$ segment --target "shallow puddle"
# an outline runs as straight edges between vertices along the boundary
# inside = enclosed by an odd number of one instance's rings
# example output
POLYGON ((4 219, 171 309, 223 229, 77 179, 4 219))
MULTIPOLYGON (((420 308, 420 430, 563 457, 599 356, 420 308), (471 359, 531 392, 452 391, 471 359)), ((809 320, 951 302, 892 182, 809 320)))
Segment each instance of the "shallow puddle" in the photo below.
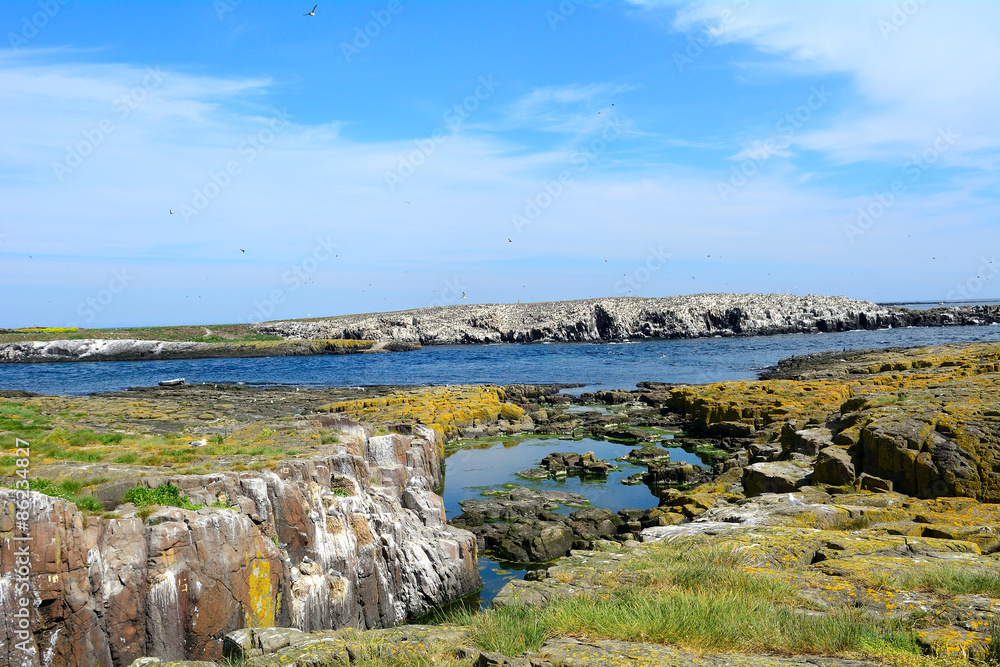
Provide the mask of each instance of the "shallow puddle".
MULTIPOLYGON (((633 474, 643 472, 646 468, 617 460, 636 446, 586 438, 579 440, 526 437, 522 440, 517 439, 498 442, 472 442, 447 456, 445 467, 445 484, 442 493, 449 520, 462 513, 459 501, 481 498, 484 491, 503 490, 504 486, 520 486, 540 490, 555 490, 580 494, 588 498, 592 507, 604 507, 616 512, 625 508, 647 509, 658 505, 658 500, 645 484, 631 486, 622 484, 621 480, 633 474), (517 476, 518 472, 535 468, 546 455, 553 452, 568 452, 583 453, 588 451, 617 465, 619 469, 610 473, 607 480, 587 479, 571 476, 560 479, 529 480, 517 476)), ((528 567, 498 562, 481 556, 479 565, 484 585, 480 598, 481 606, 487 606, 499 590, 511 579, 522 578, 528 567)), ((676 447, 664 447, 671 454, 671 460, 703 465, 697 455, 676 447)), ((557 512, 568 514, 579 508, 561 506, 557 512)))

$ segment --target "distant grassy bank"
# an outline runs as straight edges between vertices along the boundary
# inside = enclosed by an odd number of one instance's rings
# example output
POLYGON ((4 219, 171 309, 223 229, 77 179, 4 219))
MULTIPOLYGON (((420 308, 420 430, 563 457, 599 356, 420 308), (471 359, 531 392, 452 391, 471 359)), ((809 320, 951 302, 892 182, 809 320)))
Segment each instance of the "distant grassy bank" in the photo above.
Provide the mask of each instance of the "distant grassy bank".
POLYGON ((190 325, 101 329, 46 327, 32 327, 16 329, 0 329, 0 343, 7 343, 31 341, 78 340, 89 339, 116 340, 128 339, 185 342, 242 342, 283 340, 280 336, 258 334, 251 331, 249 324, 225 324, 223 325, 190 325))

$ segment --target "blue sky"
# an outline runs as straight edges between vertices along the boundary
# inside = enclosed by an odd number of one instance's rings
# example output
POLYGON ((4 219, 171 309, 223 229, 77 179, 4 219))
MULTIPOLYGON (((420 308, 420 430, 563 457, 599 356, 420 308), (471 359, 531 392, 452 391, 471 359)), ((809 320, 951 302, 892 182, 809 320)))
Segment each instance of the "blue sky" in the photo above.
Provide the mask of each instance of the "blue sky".
POLYGON ((1 326, 109 326, 238 322, 412 308, 443 304, 555 300, 605 296, 659 296, 721 291, 838 294, 875 300, 998 298, 1000 230, 1000 4, 993 2, 765 2, 761 0, 499 2, 320 2, 314 16, 302 16, 315 4, 224 0, 116 2, 6 0, 0 7, 0 243, 1 326))

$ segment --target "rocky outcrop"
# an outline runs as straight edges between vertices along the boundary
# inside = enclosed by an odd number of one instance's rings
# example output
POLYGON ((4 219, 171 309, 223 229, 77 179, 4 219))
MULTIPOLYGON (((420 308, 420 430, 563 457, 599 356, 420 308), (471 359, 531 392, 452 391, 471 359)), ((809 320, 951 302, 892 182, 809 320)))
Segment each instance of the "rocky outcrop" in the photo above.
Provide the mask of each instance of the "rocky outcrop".
POLYGON ((415 349, 420 346, 403 343, 385 343, 373 344, 369 341, 341 340, 250 341, 240 342, 196 342, 180 341, 81 339, 79 340, 31 341, 0 344, 0 363, 45 363, 79 361, 105 361, 190 359, 234 357, 310 356, 315 355, 405 351, 415 349))
MULTIPOLYGON (((143 478, 142 485, 174 484, 195 503, 218 505, 194 511, 170 507, 155 511, 143 521, 124 505, 116 519, 82 515, 70 502, 32 492, 30 518, 31 546, 27 593, 30 600, 30 636, 23 646, 32 656, 27 664, 123 666, 146 654, 169 660, 220 660, 223 654, 223 635, 244 627, 288 626, 307 631, 344 627, 373 628, 390 626, 474 591, 480 586, 475 539, 471 533, 446 526, 442 499, 431 491, 441 483, 442 446, 432 430, 416 425, 413 436, 393 435, 373 437, 360 425, 345 418, 327 426, 339 431, 341 444, 315 459, 284 459, 271 471, 143 478)), ((0 633, 0 664, 22 664, 16 629, 14 512, 18 491, 0 488, 0 559, 4 577, 0 582, 0 607, 4 620, 0 633)))
POLYGON ((607 509, 585 507, 568 515, 554 512, 561 505, 584 505, 588 503, 586 498, 577 494, 554 491, 537 491, 521 487, 516 487, 509 491, 484 500, 462 501, 463 513, 451 521, 454 525, 469 529, 475 534, 480 546, 500 560, 523 563, 547 561, 566 554, 573 548, 585 548, 593 539, 613 537, 622 521, 616 514, 607 509))
POLYGON ((807 478, 813 471, 790 461, 780 461, 750 464, 743 471, 742 485, 747 496, 755 496, 765 493, 785 493, 792 492, 807 483, 807 478))
POLYGON ((552 341, 598 341, 659 338, 675 339, 712 336, 761 335, 806 332, 826 332, 908 326, 940 326, 964 324, 987 324, 1000 321, 1000 309, 987 307, 944 308, 931 311, 911 311, 843 297, 781 295, 777 294, 703 294, 662 298, 623 297, 526 304, 492 304, 448 306, 312 321, 269 322, 252 325, 256 332, 292 338, 337 338, 411 342, 426 345, 552 341))
POLYGON ((593 451, 589 451, 582 454, 571 452, 553 452, 542 459, 541 467, 554 477, 564 477, 568 475, 577 475, 583 477, 591 477, 606 478, 611 470, 617 470, 617 467, 605 460, 597 459, 593 451))
POLYGON ((845 448, 830 446, 819 451, 814 467, 813 479, 816 484, 827 484, 835 486, 842 486, 854 482, 856 475, 855 467, 852 458, 845 448))

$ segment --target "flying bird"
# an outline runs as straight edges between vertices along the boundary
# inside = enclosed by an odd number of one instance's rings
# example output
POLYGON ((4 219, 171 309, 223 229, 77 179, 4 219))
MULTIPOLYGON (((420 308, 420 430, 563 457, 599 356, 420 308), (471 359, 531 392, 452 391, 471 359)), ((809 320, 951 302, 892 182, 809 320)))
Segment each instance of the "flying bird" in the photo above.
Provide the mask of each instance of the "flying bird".
POLYGON ((245 250, 241 248, 241 250, 240 248, 241 253, 245 253, 245 250))
POLYGON ((464 299, 466 298, 466 294, 463 290, 461 298, 464 299))
POLYGON ((167 209, 169 210, 169 214, 173 215, 173 211, 171 209, 167 209))
POLYGON ((512 241, 512 239, 510 238, 508 238, 508 242, 511 243, 512 241))
POLYGON ((319 5, 315 5, 311 11, 303 15, 304 16, 310 16, 314 17, 315 15, 315 11, 318 6, 319 5))

